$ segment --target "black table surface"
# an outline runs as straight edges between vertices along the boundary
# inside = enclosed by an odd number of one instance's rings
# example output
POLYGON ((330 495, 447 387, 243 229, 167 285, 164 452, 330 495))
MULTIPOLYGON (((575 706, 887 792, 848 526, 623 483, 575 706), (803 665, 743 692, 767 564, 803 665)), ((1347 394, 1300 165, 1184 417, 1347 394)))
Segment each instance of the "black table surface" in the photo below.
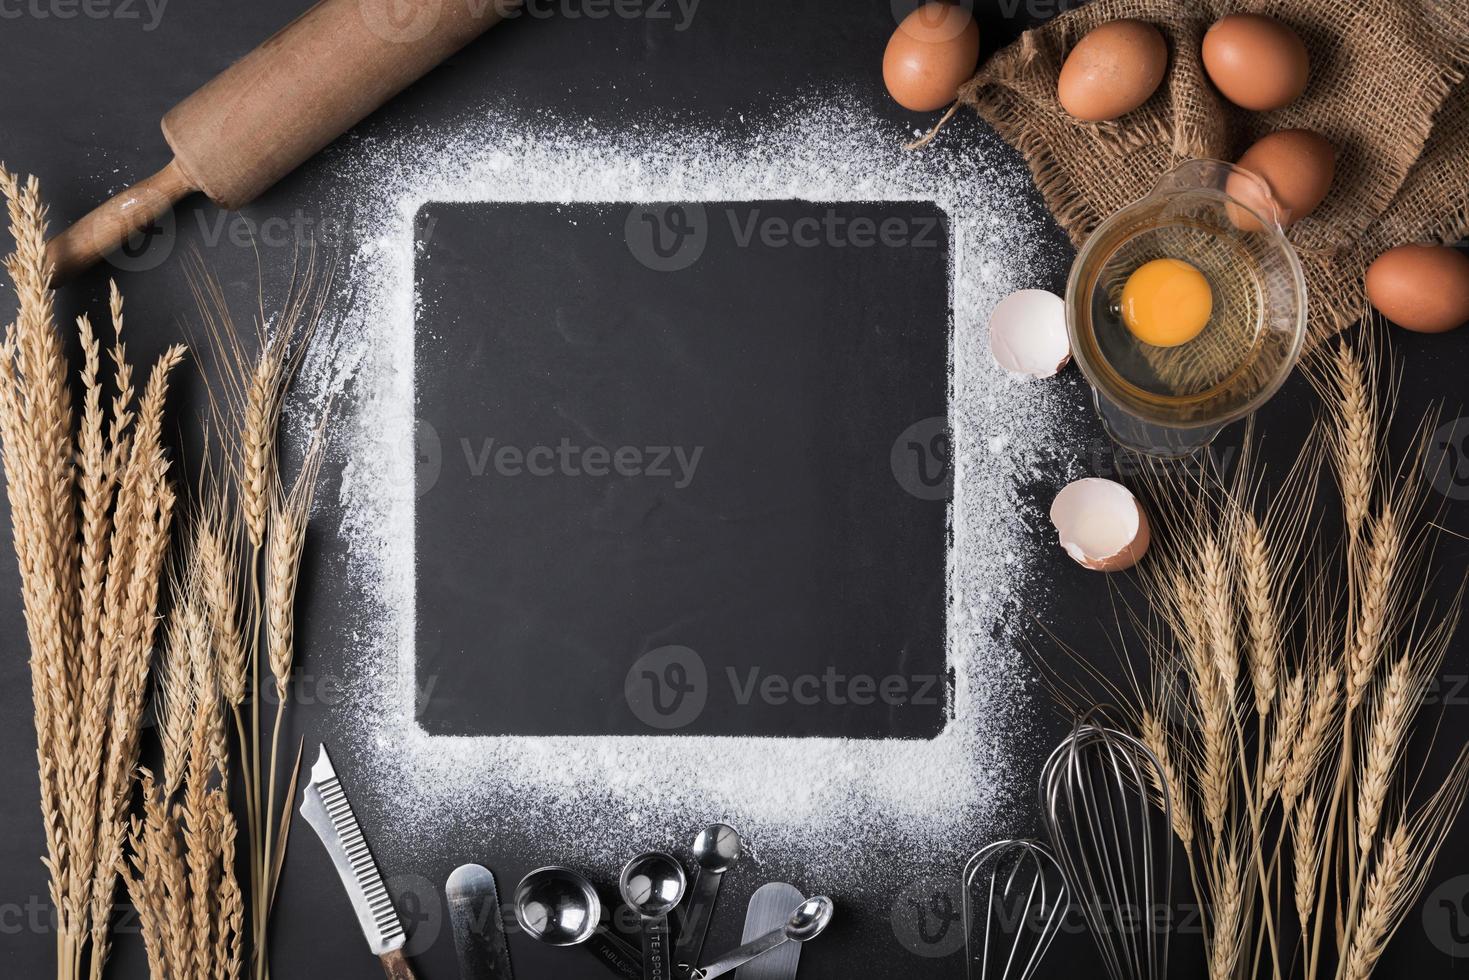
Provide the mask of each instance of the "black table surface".
MULTIPOLYGON (((712 123, 736 113, 776 111, 799 91, 836 87, 901 132, 931 121, 896 108, 881 89, 880 54, 904 0, 692 0, 614 5, 596 0, 541 0, 529 16, 490 32, 358 128, 358 135, 433 124, 463 106, 496 100, 611 126, 656 111, 712 123)), ((164 165, 169 155, 156 126, 166 110, 301 11, 303 0, 168 2, 164 0, 0 0, 0 156, 11 169, 42 176, 55 223, 75 219, 104 197, 164 165)), ((0 910, 0 976, 38 978, 53 970, 54 934, 46 899, 25 636, 15 563, 6 534, 0 561, 0 910)), ((107 274, 116 276, 128 299, 130 350, 145 362, 176 339, 193 306, 180 262, 189 245, 197 246, 232 295, 250 296, 259 281, 278 286, 288 275, 290 250, 207 236, 213 206, 193 200, 185 208, 179 243, 163 266, 141 272, 105 266, 61 293, 62 318, 104 306, 107 274)), ((321 850, 304 839, 292 847, 274 924, 276 978, 381 976, 350 922, 346 900, 321 850)), ((890 902, 843 908, 842 920, 804 957, 803 978, 963 976, 961 956, 920 956, 944 946, 942 907, 918 903, 930 920, 908 919, 896 894, 890 902), (939 937, 927 951, 916 937, 939 937)), ((1432 899, 1410 910, 1383 963, 1383 976, 1469 976, 1469 822, 1461 822, 1427 883, 1432 899)), ((1438 403, 1449 420, 1462 416, 1469 357, 1469 329, 1448 336, 1418 337, 1394 330, 1390 349, 1402 376, 1399 415, 1411 421, 1438 403)), ((1054 586, 1035 616, 1063 642, 1095 648, 1112 624, 1114 592, 1053 547, 1042 572, 1054 586)), ((1116 468, 1072 371, 1076 445, 1057 453, 1055 466, 1024 491, 1042 503, 1069 477, 1068 462, 1101 476, 1116 468)), ((243 211, 247 220, 316 215, 333 179, 330 156, 313 161, 243 211)), ((416 967, 429 980, 456 976, 450 933, 435 895, 400 895, 405 916, 418 932, 416 967)), ((503 892, 545 856, 486 841, 456 842, 434 866, 393 868, 399 874, 437 882, 458 862, 475 859, 494 866, 503 892)), ((309 592, 302 598, 299 646, 316 674, 338 669, 334 628, 340 617, 339 596, 309 592)), ((1260 415, 1266 460, 1288 461, 1312 402, 1307 386, 1297 378, 1260 415)), ((1068 0, 978 0, 986 52, 1068 5, 1068 0)), ((1453 575, 1461 574, 1469 548, 1469 467, 1460 456, 1459 483, 1445 498, 1443 562, 1453 575)), ((602 976, 592 963, 514 938, 512 951, 521 980, 602 976)), ((1460 637, 1450 649, 1440 688, 1448 712, 1443 743, 1462 737, 1469 643, 1460 637)), ((1084 935, 1063 935, 1041 976, 1097 975, 1100 967, 1084 935)), ((290 712, 290 738, 331 739, 336 721, 330 699, 314 699, 290 712)), ((145 977, 142 945, 124 916, 109 976, 145 977)), ((1066 725, 1037 696, 1037 745, 1057 738, 1066 725)), ((310 565, 329 570, 341 551, 326 528, 310 565)), ((183 384, 177 398, 187 411, 199 407, 198 381, 183 384)), ((1195 958, 1180 956, 1174 977, 1203 976, 1195 958)), ((376 812, 364 815, 369 838, 389 832, 376 812)), ((981 124, 964 120, 949 139, 970 139, 981 124)), ((1029 786, 1034 770, 1013 774, 1029 786)))

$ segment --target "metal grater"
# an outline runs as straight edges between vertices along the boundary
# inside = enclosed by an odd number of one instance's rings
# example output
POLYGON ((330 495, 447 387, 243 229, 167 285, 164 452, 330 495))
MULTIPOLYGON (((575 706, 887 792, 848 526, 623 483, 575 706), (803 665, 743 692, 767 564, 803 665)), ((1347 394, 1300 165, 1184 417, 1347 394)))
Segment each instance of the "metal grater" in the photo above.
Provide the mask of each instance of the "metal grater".
POLYGON ((321 746, 319 756, 312 768, 310 781, 306 786, 300 812, 321 839, 337 869, 371 950, 377 957, 402 948, 406 941, 405 933, 371 852, 325 748, 321 746))

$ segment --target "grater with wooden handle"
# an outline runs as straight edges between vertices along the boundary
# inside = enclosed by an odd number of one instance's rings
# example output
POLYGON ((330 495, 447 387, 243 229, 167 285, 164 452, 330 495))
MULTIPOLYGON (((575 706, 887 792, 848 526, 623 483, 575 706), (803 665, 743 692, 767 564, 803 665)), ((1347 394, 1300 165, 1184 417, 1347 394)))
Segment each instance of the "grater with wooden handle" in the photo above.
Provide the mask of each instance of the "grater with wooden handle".
POLYGON ((327 752, 323 744, 304 792, 300 812, 320 838, 340 876, 371 952, 379 958, 390 980, 415 980, 403 951, 406 937, 391 898, 327 752))

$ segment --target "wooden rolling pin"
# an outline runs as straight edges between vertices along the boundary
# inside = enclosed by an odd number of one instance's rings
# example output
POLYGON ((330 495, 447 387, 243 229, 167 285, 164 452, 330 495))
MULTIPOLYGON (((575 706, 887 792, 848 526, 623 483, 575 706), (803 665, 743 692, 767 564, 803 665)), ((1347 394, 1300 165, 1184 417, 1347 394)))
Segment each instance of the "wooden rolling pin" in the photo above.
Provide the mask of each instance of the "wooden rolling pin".
POLYGON ((48 243, 54 286, 84 270, 170 210, 181 198, 200 191, 225 210, 241 208, 397 93, 505 17, 521 0, 322 0, 167 113, 162 122, 163 135, 175 155, 165 168, 98 207, 48 243))

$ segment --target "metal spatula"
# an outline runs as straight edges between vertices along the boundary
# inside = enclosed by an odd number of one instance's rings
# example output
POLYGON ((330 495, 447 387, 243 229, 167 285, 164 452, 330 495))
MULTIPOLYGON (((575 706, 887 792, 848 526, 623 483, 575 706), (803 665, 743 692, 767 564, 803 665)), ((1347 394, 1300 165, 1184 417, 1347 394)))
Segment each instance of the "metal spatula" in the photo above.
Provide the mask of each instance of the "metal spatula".
POLYGON ((500 903, 494 878, 489 870, 477 864, 468 864, 455 869, 448 878, 445 890, 462 980, 513 980, 500 903))
MULTIPOLYGON (((772 881, 753 892, 749 904, 741 943, 748 943, 784 925, 790 917, 792 911, 805 900, 805 896, 791 884, 772 881)), ((801 943, 788 943, 740 967, 735 974, 737 980, 795 980, 799 964, 801 943)))

